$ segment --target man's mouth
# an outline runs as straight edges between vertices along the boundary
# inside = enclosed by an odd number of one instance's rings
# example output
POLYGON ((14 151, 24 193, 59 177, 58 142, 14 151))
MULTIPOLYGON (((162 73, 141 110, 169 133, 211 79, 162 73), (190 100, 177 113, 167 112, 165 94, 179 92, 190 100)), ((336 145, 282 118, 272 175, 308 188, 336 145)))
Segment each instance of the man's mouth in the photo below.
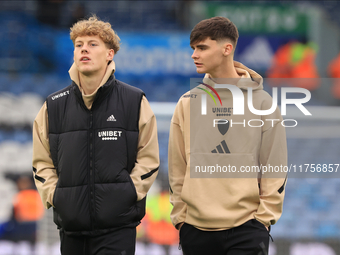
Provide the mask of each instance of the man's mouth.
POLYGON ((82 61, 89 61, 91 59, 87 57, 83 57, 79 60, 82 61))

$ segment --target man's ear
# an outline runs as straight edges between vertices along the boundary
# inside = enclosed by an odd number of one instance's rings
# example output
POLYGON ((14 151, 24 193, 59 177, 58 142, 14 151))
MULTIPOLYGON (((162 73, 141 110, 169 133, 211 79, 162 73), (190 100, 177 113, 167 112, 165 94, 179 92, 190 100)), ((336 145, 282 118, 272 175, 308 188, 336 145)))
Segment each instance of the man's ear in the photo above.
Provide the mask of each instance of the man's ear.
POLYGON ((113 49, 109 49, 107 57, 107 60, 111 61, 113 58, 115 53, 113 49))
POLYGON ((226 56, 227 56, 233 53, 234 46, 229 42, 225 42, 223 48, 223 55, 226 56))

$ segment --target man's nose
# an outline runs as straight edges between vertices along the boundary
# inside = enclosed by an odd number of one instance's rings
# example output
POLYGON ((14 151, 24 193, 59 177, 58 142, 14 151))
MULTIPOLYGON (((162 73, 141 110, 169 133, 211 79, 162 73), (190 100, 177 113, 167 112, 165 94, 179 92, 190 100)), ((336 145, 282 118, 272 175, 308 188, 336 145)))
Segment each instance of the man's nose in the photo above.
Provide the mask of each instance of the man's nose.
POLYGON ((193 59, 197 59, 198 57, 196 51, 194 51, 191 57, 193 59))
POLYGON ((84 46, 81 51, 83 53, 88 53, 88 51, 84 46))

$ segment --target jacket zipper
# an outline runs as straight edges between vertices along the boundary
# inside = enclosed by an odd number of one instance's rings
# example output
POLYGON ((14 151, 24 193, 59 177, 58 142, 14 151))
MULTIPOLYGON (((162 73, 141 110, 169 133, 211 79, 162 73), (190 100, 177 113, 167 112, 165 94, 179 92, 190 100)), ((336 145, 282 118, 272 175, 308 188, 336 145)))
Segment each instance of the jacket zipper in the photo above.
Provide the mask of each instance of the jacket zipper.
POLYGON ((90 209, 91 227, 93 231, 95 227, 95 214, 94 189, 94 170, 93 153, 94 155, 93 148, 93 141, 94 137, 93 132, 94 134, 93 127, 93 113, 91 109, 90 113, 89 128, 89 155, 89 181, 90 201, 89 205, 90 209))

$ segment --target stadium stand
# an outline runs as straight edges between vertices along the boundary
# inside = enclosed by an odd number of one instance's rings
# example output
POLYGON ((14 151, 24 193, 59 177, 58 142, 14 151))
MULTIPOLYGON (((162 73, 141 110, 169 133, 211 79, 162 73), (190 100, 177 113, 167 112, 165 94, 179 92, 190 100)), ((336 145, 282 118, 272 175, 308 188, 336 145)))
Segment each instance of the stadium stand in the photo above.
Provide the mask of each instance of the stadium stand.
MULTIPOLYGON (((5 39, 0 41, 0 195, 0 222, 4 222, 9 217, 12 198, 15 194, 15 187, 12 181, 4 177, 9 173, 31 173, 32 144, 31 126, 35 117, 47 95, 69 85, 68 77, 60 74, 60 70, 56 70, 56 63, 62 57, 51 54, 57 37, 66 34, 38 22, 33 16, 23 12, 2 12, 0 7, 0 37, 5 39)), ((322 240, 327 238, 340 239, 340 220, 338 215, 340 210, 340 201, 338 197, 340 190, 340 178, 290 178, 287 183, 283 214, 281 219, 272 229, 272 237, 287 239, 305 239, 322 240)), ((109 20, 114 16, 114 28, 129 31, 151 30, 166 31, 175 31, 184 30, 179 20, 175 18, 180 11, 173 1, 153 1, 152 5, 144 5, 137 2, 132 6, 120 0, 118 8, 111 8, 108 1, 101 6, 91 2, 86 7, 105 19, 109 20)), ((323 137, 319 134, 308 134, 303 137, 288 136, 288 157, 290 163, 298 165, 307 163, 312 164, 339 163, 339 148, 340 140, 339 136, 328 135, 323 137)), ((148 77, 135 75, 125 76, 121 75, 117 71, 117 78, 143 89, 151 102, 176 102, 180 96, 189 89, 187 82, 188 77, 182 75, 170 76, 165 79, 162 75, 148 77)), ((58 237, 49 211, 41 222, 40 226, 41 232, 39 238, 53 248, 56 252, 50 254, 57 254, 58 249, 58 237)), ((161 162, 159 179, 160 185, 167 186, 167 161, 168 131, 164 128, 159 128, 159 138, 161 162)), ((10 254, 15 249, 12 243, 0 240, 0 254, 10 254)), ((152 254, 145 249, 153 250, 154 254, 161 255, 163 251, 156 252, 158 248, 151 249, 148 242, 139 242, 138 246, 141 254, 152 254)), ((332 18, 340 24, 339 15, 339 4, 335 2, 329 7, 324 7, 332 14, 332 18)), ((319 127, 326 126, 339 126, 339 120, 319 123, 319 127)), ((304 127, 308 130, 316 121, 309 121, 304 127)), ((47 254, 47 248, 42 245, 40 254, 47 254)), ((15 248, 25 249, 26 243, 22 243, 15 248)))

